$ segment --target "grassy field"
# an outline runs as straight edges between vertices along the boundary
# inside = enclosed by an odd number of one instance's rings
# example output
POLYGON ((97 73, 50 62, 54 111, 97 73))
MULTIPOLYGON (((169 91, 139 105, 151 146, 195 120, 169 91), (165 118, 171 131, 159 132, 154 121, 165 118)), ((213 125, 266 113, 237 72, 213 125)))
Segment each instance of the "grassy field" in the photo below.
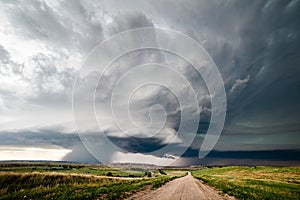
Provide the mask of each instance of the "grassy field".
POLYGON ((106 176, 110 171, 112 174, 112 176, 125 177, 142 177, 146 174, 144 172, 148 170, 140 169, 125 169, 111 168, 106 166, 88 165, 69 164, 63 163, 60 164, 56 163, 30 163, 26 164, 20 163, 16 163, 10 164, 6 163, 4 164, 0 164, 0 171, 5 172, 3 171, 12 172, 57 172, 77 174, 90 174, 100 176, 106 176))
POLYGON ((300 167, 266 167, 262 166, 258 167, 243 167, 231 166, 233 167, 211 168, 192 171, 192 175, 197 178, 201 180, 209 185, 221 190, 225 193, 234 196, 239 199, 263 199, 267 200, 276 199, 300 199, 300 167))
POLYGON ((300 199, 300 167, 239 167, 235 166, 229 167, 203 168, 164 169, 127 167, 119 168, 110 168, 106 166, 98 165, 84 165, 60 163, 0 163, 0 199, 122 199, 127 197, 138 191, 148 188, 154 189, 177 177, 185 176, 187 170, 191 171, 193 176, 214 187, 239 199, 300 199))
POLYGON ((183 176, 185 174, 176 172, 174 176, 170 170, 170 174, 165 175, 158 170, 128 169, 121 170, 109 168, 101 166, 90 166, 70 165, 66 164, 62 165, 58 164, 41 164, 17 165, 15 164, 11 165, 5 164, 0 167, 0 199, 120 199, 128 197, 135 192, 149 187, 154 189, 179 176, 183 176), (150 172, 151 170, 151 177, 148 177, 150 172), (108 175, 110 176, 103 177, 103 176, 108 175))

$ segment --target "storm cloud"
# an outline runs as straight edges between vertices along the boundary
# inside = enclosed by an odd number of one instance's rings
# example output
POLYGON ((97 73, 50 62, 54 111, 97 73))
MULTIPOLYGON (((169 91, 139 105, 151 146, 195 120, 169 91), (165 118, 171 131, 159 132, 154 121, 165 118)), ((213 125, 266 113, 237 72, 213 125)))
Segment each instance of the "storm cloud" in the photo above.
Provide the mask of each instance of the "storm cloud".
MULTIPOLYGON (((219 151, 288 150, 299 150, 300 144, 300 90, 300 2, 296 0, 242 1, 235 0, 221 1, 200 1, 196 0, 180 1, 163 0, 153 3, 146 1, 108 1, 94 2, 85 0, 61 1, 0 2, 0 146, 23 146, 57 146, 68 149, 73 149, 74 153, 64 158, 75 161, 74 155, 87 151, 79 145, 80 139, 73 124, 72 99, 73 84, 88 53, 98 44, 113 35, 133 28, 152 27, 174 29, 188 35, 204 47, 217 65, 223 79, 227 97, 227 114, 224 129, 215 149, 219 151)), ((196 139, 183 156, 195 156, 210 123, 211 111, 211 97, 203 79, 189 63, 173 54, 159 50, 141 50, 122 56, 112 64, 96 89, 96 100, 104 104, 95 104, 98 110, 97 117, 108 122, 101 127, 104 132, 115 144, 137 156, 150 153, 168 143, 168 137, 175 137, 180 123, 191 123, 194 118, 181 122, 182 109, 190 109, 191 116, 197 113, 195 109, 181 108, 176 97, 170 90, 159 86, 148 86, 136 91, 131 100, 132 118, 141 125, 147 125, 149 121, 149 107, 161 104, 152 114, 157 121, 153 121, 154 129, 160 122, 161 107, 165 111, 166 121, 161 135, 154 135, 149 131, 133 133, 134 138, 117 129, 109 119, 111 94, 117 81, 134 66, 149 63, 160 63, 174 67, 188 80, 196 94, 201 109, 199 126, 196 139)), ((165 72, 165 76, 188 100, 192 95, 181 85, 171 73, 165 72)), ((177 137, 173 144, 174 152, 164 155, 153 155, 160 158, 169 155, 176 156, 176 150, 183 148, 184 139, 177 137)), ((124 157, 124 152, 111 152, 111 159, 115 162, 124 157)), ((81 88, 80 98, 85 99, 94 93, 86 88, 81 88)), ((86 133, 96 133, 99 127, 91 127, 86 122, 86 133)), ((121 107, 123 94, 118 93, 117 102, 121 107)), ((157 43, 155 33, 149 33, 150 39, 157 43)), ((148 76, 155 76, 157 71, 149 69, 148 76)), ((97 79, 97 74, 89 74, 92 78, 97 79)), ((123 85, 124 92, 130 86, 123 85)), ((95 162, 90 156, 88 160, 81 160, 95 162)), ((140 81, 138 76, 132 81, 140 81)))

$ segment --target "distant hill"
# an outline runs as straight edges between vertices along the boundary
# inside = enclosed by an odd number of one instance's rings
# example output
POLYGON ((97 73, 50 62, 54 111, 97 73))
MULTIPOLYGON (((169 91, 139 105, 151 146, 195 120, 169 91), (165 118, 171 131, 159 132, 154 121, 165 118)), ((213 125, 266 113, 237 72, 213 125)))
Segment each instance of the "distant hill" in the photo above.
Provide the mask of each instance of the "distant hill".
MULTIPOLYGON (((201 159, 198 158, 196 153, 190 154, 191 155, 186 154, 182 157, 177 160, 170 166, 177 167, 185 167, 197 165, 198 166, 227 166, 231 165, 252 166, 262 165, 277 166, 300 166, 300 151, 294 150, 275 150, 271 151, 211 151, 205 158, 201 159)), ((11 161, 0 161, 0 165, 6 163, 36 165, 43 165, 47 164, 52 165, 64 164, 75 165, 94 166, 96 165, 105 167, 126 168, 133 168, 154 169, 161 168, 161 166, 151 164, 137 163, 124 163, 100 164, 88 163, 69 161, 42 161, 36 160, 32 161, 22 160, 15 160, 11 161)))
POLYGON ((133 163, 111 163, 113 164, 108 164, 109 167, 122 168, 133 168, 140 169, 138 168, 147 169, 157 169, 162 167, 160 166, 159 166, 151 164, 134 163, 133 163))

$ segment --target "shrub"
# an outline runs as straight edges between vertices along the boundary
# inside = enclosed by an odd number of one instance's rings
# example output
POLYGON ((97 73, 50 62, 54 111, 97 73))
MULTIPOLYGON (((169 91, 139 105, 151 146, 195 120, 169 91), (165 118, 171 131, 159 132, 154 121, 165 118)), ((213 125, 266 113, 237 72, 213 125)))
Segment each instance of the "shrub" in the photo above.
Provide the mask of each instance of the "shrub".
POLYGON ((107 171, 106 176, 113 176, 112 172, 108 172, 107 171))

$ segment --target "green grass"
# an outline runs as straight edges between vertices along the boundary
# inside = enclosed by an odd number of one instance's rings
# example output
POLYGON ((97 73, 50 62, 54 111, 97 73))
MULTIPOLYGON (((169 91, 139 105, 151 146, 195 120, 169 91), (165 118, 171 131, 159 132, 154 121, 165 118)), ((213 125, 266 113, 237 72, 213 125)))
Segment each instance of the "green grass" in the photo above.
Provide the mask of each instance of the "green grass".
POLYGON ((152 188, 156 188, 175 178, 171 176, 161 176, 152 178, 148 178, 132 180, 126 180, 107 178, 90 177, 78 175, 39 173, 18 173, 2 172, 0 175, 0 199, 94 199, 98 198, 103 199, 122 199, 133 193, 142 189, 146 186, 151 186, 152 188))
POLYGON ((94 175, 103 176, 107 175, 108 172, 112 172, 113 176, 124 177, 142 177, 146 174, 145 173, 142 169, 137 170, 125 169, 121 169, 98 166, 84 166, 78 165, 72 164, 74 165, 63 164, 59 165, 55 164, 50 164, 46 165, 36 165, 38 166, 30 165, 14 165, 10 166, 4 165, 0 166, 0 171, 13 172, 56 172, 82 174, 90 174, 94 175))
POLYGON ((133 169, 129 168, 123 169, 110 168, 105 166, 91 165, 65 164, 53 163, 0 163, 0 199, 122 199, 127 197, 138 191, 148 188, 156 189, 172 179, 182 176, 179 172, 168 171, 166 176, 162 174, 156 169, 133 169), (149 178, 145 172, 147 172, 151 171, 153 176, 149 178), (110 171, 112 177, 102 177, 109 173, 110 171), (136 177, 131 179, 124 179, 124 177, 136 177))
POLYGON ((267 167, 263 166, 255 167, 241 167, 234 166, 230 167, 214 168, 192 171, 193 176, 201 180, 209 185, 219 189, 223 192, 236 197, 239 199, 262 199, 267 200, 276 199, 300 199, 300 167, 267 167))

